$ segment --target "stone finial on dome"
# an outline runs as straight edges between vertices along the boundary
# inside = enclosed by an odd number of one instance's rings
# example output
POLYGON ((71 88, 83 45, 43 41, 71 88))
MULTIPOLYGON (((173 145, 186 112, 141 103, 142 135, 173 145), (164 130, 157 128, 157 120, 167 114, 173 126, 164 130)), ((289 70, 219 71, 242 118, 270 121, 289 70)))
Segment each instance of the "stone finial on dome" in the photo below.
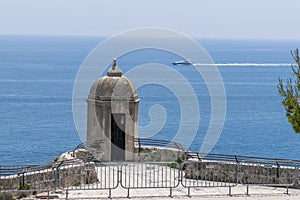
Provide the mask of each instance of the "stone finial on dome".
POLYGON ((115 58, 114 57, 113 62, 114 62, 111 68, 108 70, 107 75, 107 76, 114 77, 122 77, 122 72, 118 65, 117 64, 117 59, 115 58))

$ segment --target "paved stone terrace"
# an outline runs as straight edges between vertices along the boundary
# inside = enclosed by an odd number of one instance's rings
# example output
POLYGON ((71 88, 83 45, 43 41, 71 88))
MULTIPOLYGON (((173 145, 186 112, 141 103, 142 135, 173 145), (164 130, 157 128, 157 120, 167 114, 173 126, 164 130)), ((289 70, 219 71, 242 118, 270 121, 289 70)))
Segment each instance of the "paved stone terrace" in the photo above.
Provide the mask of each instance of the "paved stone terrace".
MULTIPOLYGON (((188 193, 187 188, 184 188, 181 186, 173 190, 173 198, 169 198, 170 189, 130 189, 130 199, 147 199, 151 200, 166 199, 204 199, 208 200, 213 199, 217 200, 220 199, 224 199, 237 200, 235 199, 255 200, 259 199, 266 200, 296 200, 300 199, 300 190, 296 189, 289 189, 289 195, 285 194, 286 192, 286 188, 278 188, 258 186, 249 186, 249 196, 246 195, 246 191, 247 187, 242 185, 238 185, 232 188, 232 196, 228 196, 229 188, 199 188, 191 189, 191 197, 186 196, 188 193)), ((68 199, 108 199, 109 194, 108 190, 79 190, 75 191, 68 191, 68 199)), ((127 190, 120 187, 111 191, 112 199, 127 199, 127 190)), ((65 199, 66 195, 65 191, 59 191, 55 192, 51 192, 50 195, 57 195, 61 199, 65 199)), ((26 199, 38 199, 33 197, 23 198, 26 199)), ((46 193, 39 195, 48 195, 46 193)))

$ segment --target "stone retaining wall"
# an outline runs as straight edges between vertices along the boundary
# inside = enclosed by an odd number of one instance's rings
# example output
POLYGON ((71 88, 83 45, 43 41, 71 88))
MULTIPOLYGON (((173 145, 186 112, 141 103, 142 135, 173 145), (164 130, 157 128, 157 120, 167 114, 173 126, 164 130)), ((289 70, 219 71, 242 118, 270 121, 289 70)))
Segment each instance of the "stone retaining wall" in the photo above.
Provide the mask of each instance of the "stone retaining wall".
POLYGON ((191 179, 213 181, 226 182, 224 181, 245 184, 268 185, 294 185, 298 182, 297 170, 293 167, 270 165, 242 163, 239 164, 231 162, 202 161, 189 161, 184 164, 184 177, 191 179))
POLYGON ((172 148, 166 148, 150 146, 142 146, 139 148, 140 147, 135 147, 135 161, 146 162, 165 161, 177 161, 183 154, 184 156, 184 151, 178 149, 172 148))
POLYGON ((87 164, 79 163, 77 164, 67 165, 56 168, 55 167, 23 173, 16 174, 7 176, 1 176, 0 181, 0 192, 7 191, 31 191, 34 193, 47 190, 53 190, 57 189, 61 187, 66 188, 73 186, 77 186, 85 184, 93 183, 97 182, 97 176, 96 169, 94 164, 87 164))

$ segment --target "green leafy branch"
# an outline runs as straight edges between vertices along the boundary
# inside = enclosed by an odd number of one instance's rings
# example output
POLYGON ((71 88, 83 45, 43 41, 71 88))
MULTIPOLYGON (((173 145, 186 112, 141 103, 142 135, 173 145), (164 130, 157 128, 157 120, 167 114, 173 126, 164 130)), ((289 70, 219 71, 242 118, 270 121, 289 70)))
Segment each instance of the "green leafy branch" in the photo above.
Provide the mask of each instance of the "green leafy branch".
POLYGON ((284 106, 286 113, 287 118, 296 133, 300 133, 300 109, 299 102, 300 80, 300 59, 298 49, 295 50, 291 52, 293 58, 297 65, 298 66, 292 66, 292 71, 295 76, 296 76, 296 80, 292 82, 292 79, 288 79, 285 85, 280 77, 279 79, 278 90, 279 94, 283 97, 282 103, 284 106))

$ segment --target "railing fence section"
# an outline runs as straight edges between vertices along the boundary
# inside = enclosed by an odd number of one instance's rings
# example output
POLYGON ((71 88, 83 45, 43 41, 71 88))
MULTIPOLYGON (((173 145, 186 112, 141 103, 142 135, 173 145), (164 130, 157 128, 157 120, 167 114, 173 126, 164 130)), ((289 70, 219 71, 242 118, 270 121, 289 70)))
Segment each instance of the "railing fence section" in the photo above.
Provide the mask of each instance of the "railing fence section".
POLYGON ((231 195, 231 187, 235 187, 237 184, 237 175, 239 172, 238 164, 234 163, 226 163, 210 161, 204 161, 198 162, 184 162, 182 166, 183 167, 182 174, 181 183, 183 187, 188 188, 188 196, 190 196, 190 188, 207 187, 229 187, 229 195, 231 195))
POLYGON ((87 162, 82 162, 78 163, 74 163, 62 165, 59 169, 59 182, 60 188, 66 190, 66 195, 71 190, 109 190, 109 199, 111 196, 111 190, 117 188, 119 185, 119 167, 117 163, 113 163, 87 162))
POLYGON ((0 197, 6 198, 7 193, 16 193, 16 197, 19 198, 25 197, 29 195, 51 190, 57 190, 56 177, 56 170, 52 170, 51 165, 0 165, 0 197))
POLYGON ((130 189, 151 188, 170 188, 170 196, 172 196, 172 189, 178 187, 180 180, 180 165, 175 162, 151 162, 145 163, 139 162, 141 163, 125 163, 121 165, 121 186, 128 190, 127 196, 129 199, 130 195, 130 189))
POLYGON ((247 190, 246 194, 249 195, 249 186, 252 185, 270 186, 279 187, 286 187, 286 192, 288 195, 288 188, 291 187, 297 183, 299 179, 298 174, 299 169, 294 161, 274 160, 242 160, 239 167, 241 172, 239 175, 239 182, 242 184, 247 186, 247 190))
POLYGON ((0 165, 0 193, 11 192, 25 192, 38 193, 44 191, 50 191, 58 189, 62 189, 66 191, 66 199, 68 196, 68 191, 75 190, 108 190, 111 198, 111 191, 119 187, 127 189, 127 197, 130 197, 130 189, 136 189, 159 188, 168 188, 170 197, 174 188, 180 187, 187 188, 187 194, 191 197, 191 189, 205 187, 228 187, 231 196, 231 188, 239 184, 245 185, 249 195, 249 186, 256 185, 283 187, 287 188, 286 192, 288 195, 288 188, 293 187, 299 183, 299 175, 300 161, 293 160, 273 159, 239 156, 209 154, 209 155, 194 153, 192 159, 186 160, 180 164, 176 162, 125 162, 121 163, 109 162, 105 163, 99 162, 91 162, 74 160, 55 163, 50 163, 46 165, 0 165))

